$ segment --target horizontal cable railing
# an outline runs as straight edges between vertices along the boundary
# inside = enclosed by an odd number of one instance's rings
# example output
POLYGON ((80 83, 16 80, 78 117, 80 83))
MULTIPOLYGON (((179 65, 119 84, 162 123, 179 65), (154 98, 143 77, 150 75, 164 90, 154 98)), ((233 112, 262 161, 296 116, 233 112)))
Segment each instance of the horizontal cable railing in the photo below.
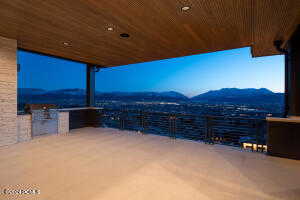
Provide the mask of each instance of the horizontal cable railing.
POLYGON ((147 133, 172 137, 173 139, 178 138, 194 140, 200 140, 212 144, 216 143, 237 146, 247 143, 264 146, 266 143, 266 122, 264 119, 242 118, 219 116, 204 116, 189 114, 168 113, 160 112, 149 112, 133 110, 124 110, 102 109, 97 111, 99 118, 99 126, 115 128, 127 130, 139 131, 143 133, 147 133))

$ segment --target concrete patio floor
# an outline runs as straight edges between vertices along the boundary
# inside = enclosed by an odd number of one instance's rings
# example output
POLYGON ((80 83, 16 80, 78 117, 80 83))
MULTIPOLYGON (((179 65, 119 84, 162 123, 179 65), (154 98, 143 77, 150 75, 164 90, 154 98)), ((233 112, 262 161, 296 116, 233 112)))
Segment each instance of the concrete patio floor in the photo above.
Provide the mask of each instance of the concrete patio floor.
POLYGON ((218 145, 208 145, 197 142, 182 140, 173 140, 166 137, 151 135, 144 135, 134 132, 103 128, 85 128, 73 130, 68 135, 57 135, 43 136, 30 141, 0 148, 0 200, 15 199, 71 200, 156 200, 183 200, 187 199, 194 200, 266 200, 300 200, 300 161, 291 160, 267 156, 259 153, 243 152, 235 148, 218 145), (40 194, 32 195, 17 195, 3 194, 4 189, 40 189, 40 194))

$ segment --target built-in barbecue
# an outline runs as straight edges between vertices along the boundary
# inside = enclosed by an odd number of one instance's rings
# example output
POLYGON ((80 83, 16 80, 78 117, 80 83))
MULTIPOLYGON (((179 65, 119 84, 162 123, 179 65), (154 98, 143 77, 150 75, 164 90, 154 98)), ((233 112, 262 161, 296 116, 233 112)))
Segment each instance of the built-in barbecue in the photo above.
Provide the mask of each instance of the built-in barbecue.
POLYGON ((30 113, 32 116, 32 137, 47 134, 57 134, 58 132, 58 113, 57 106, 53 104, 27 104, 25 108, 25 112, 30 113))

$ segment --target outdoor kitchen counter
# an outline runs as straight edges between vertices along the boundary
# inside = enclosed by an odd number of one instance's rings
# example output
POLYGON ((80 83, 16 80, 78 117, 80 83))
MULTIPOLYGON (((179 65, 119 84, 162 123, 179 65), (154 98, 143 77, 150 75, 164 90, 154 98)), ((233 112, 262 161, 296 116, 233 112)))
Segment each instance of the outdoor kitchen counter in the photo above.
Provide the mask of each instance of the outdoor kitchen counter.
POLYGON ((298 117, 290 117, 288 118, 267 118, 268 126, 268 139, 267 143, 268 147, 268 154, 271 155, 276 156, 293 159, 297 159, 300 160, 300 124, 300 118, 298 117))
POLYGON ((265 119, 269 122, 281 122, 296 123, 300 123, 300 117, 296 117, 280 118, 272 117, 268 117, 265 119))
MULTIPOLYGON (((70 129, 87 127, 94 126, 99 126, 99 122, 96 110, 100 110, 103 108, 95 107, 76 107, 78 108, 73 108, 53 109, 58 112, 57 121, 56 125, 58 130, 57 131, 58 134, 64 134, 68 133, 70 129)), ((27 113, 23 111, 19 111, 17 114, 17 142, 22 142, 30 140, 35 136, 36 136, 33 131, 33 118, 31 112, 27 113)), ((39 134, 43 134, 47 131, 43 131, 39 134)))
POLYGON ((98 112, 98 110, 102 110, 104 108, 96 107, 78 107, 76 108, 69 108, 59 109, 57 110, 61 113, 68 113, 69 115, 69 127, 70 129, 74 129, 88 127, 99 127, 100 123, 101 112, 98 112))
MULTIPOLYGON (((17 142, 24 142, 30 140, 35 136, 43 134, 47 134, 48 132, 43 129, 39 129, 38 131, 43 131, 38 134, 34 134, 33 124, 34 118, 33 120, 32 114, 23 112, 18 112, 17 119, 17 142)), ((57 126, 56 134, 65 134, 69 132, 69 111, 64 111, 66 112, 58 112, 57 121, 58 122, 51 125, 52 126, 57 126)), ((47 129, 50 125, 48 124, 47 129)), ((43 125, 45 122, 44 120, 43 125)))

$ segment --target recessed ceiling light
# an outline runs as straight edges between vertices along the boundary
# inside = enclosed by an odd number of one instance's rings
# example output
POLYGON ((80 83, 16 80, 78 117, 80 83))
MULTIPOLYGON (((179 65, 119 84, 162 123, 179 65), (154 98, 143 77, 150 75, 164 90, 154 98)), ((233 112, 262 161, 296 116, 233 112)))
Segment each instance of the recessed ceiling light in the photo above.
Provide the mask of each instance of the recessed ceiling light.
POLYGON ((187 11, 191 9, 191 7, 189 6, 184 6, 180 9, 183 11, 187 11))
POLYGON ((126 38, 130 37, 130 35, 126 33, 122 33, 121 32, 120 37, 126 38))
POLYGON ((68 42, 63 42, 63 45, 66 46, 70 46, 72 45, 68 42))
POLYGON ((107 30, 109 31, 113 31, 114 30, 113 27, 108 27, 107 30))

